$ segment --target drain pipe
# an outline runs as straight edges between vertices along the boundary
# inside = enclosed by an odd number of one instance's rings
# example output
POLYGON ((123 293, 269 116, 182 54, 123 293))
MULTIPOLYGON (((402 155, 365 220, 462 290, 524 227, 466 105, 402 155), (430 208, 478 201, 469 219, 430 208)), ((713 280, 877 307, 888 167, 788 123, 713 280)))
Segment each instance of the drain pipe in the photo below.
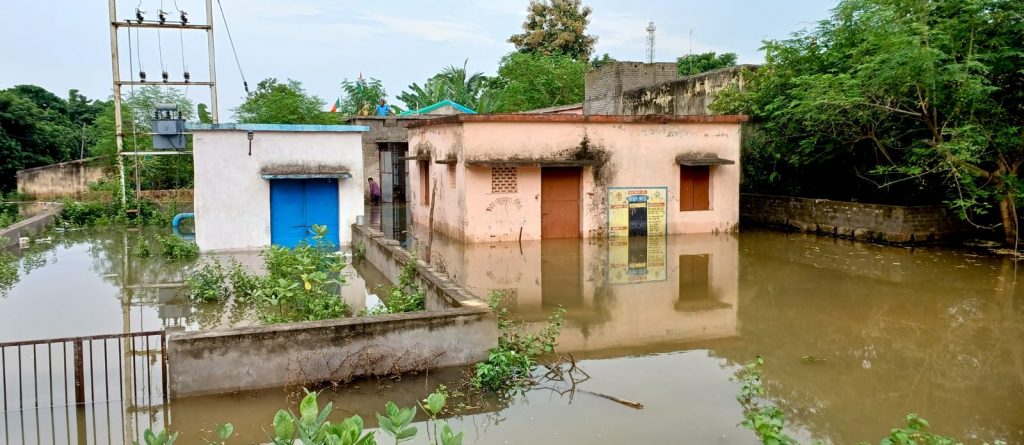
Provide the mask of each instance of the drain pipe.
POLYGON ((174 216, 172 220, 172 229, 175 235, 181 236, 180 229, 180 224, 183 219, 195 219, 195 213, 190 212, 186 213, 180 213, 174 216))

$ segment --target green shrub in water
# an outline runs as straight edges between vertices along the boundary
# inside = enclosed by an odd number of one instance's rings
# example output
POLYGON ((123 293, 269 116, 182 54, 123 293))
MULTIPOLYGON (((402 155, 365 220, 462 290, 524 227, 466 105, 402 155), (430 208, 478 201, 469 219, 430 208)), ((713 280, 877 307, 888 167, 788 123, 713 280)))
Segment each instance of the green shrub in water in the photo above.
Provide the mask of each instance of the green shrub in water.
POLYGON ((220 301, 227 298, 228 294, 228 290, 224 283, 226 276, 220 263, 216 260, 212 260, 196 268, 185 281, 190 290, 190 299, 208 302, 220 301))
POLYGON ((493 292, 489 297, 489 303, 496 312, 500 334, 498 346, 489 351, 487 361, 478 363, 475 368, 472 383, 476 388, 501 393, 506 393, 525 388, 532 373, 537 364, 536 360, 540 355, 553 352, 564 321, 565 309, 559 306, 549 318, 548 322, 543 328, 535 332, 526 332, 522 322, 511 319, 507 309, 501 306, 501 293, 493 292))
POLYGON ((396 286, 391 287, 383 297, 380 305, 366 311, 366 315, 376 315, 394 313, 402 313, 420 311, 425 310, 425 293, 421 285, 415 282, 417 261, 415 253, 410 260, 404 264, 396 286))
POLYGON ((157 236, 161 249, 162 255, 166 258, 176 260, 192 260, 198 258, 199 253, 198 246, 194 243, 183 239, 174 235, 168 235, 166 236, 157 236))

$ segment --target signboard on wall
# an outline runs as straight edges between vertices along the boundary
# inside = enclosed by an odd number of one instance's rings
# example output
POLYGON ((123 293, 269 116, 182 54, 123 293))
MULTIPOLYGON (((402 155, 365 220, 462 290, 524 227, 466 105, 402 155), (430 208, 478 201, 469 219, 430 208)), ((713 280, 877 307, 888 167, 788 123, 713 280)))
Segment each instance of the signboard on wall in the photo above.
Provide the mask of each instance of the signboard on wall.
POLYGON ((666 236, 653 236, 650 237, 614 238, 609 241, 609 284, 621 284, 660 281, 666 280, 666 236))
POLYGON ((609 187, 608 192, 608 205, 609 237, 613 238, 645 236, 661 236, 667 234, 667 219, 666 215, 667 187, 609 187))

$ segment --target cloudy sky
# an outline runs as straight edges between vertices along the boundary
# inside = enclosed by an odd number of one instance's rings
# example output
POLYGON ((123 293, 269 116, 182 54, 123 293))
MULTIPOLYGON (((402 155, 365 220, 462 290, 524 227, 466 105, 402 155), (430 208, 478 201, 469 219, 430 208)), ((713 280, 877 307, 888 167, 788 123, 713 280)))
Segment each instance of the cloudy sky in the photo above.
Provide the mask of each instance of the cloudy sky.
MULTIPOLYGON (((335 0, 221 0, 244 74, 251 87, 265 77, 290 78, 302 81, 309 91, 332 103, 338 96, 340 80, 362 75, 381 79, 391 97, 449 65, 461 65, 467 58, 470 70, 493 74, 502 55, 514 50, 507 37, 520 30, 528 0, 383 0, 358 2, 335 0)), ((759 48, 763 39, 784 37, 825 17, 835 0, 701 0, 584 0, 593 10, 589 32, 598 36, 597 51, 621 60, 644 60, 647 22, 653 19, 657 27, 656 60, 669 61, 690 51, 736 52, 743 64, 763 61, 759 48)), ((9 3, 0 16, 0 89, 26 83, 40 85, 60 95, 75 87, 90 97, 107 97, 111 90, 110 41, 106 0, 50 0, 9 3)), ((205 33, 144 30, 131 35, 132 61, 128 61, 128 33, 121 32, 122 77, 139 70, 139 62, 150 80, 159 79, 161 64, 178 80, 185 65, 195 81, 207 79, 205 33)), ((241 77, 215 2, 216 52, 221 121, 230 121, 230 109, 240 103, 244 94, 241 77)), ((119 0, 118 18, 131 18, 137 5, 152 19, 161 7, 176 17, 178 8, 188 11, 193 23, 205 23, 204 0, 119 0)), ((198 102, 208 102, 208 93, 199 87, 191 87, 188 95, 198 102)))

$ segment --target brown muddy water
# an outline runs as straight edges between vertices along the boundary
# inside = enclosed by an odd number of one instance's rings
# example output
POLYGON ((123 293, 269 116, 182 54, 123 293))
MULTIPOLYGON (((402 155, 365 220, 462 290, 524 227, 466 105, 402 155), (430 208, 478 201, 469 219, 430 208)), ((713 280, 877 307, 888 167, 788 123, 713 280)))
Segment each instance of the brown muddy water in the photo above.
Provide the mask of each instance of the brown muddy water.
MULTIPOLYGON (((1008 258, 965 250, 876 246, 808 235, 749 230, 736 235, 691 235, 650 239, 462 244, 435 237, 428 251, 433 264, 480 296, 500 290, 518 317, 538 325, 559 304, 568 310, 558 352, 572 354, 589 377, 576 388, 643 403, 642 411, 561 384, 533 390, 508 402, 476 407, 450 420, 455 428, 466 431, 466 443, 679 443, 754 444, 754 434, 737 427, 742 415, 735 396, 739 385, 729 380, 739 365, 759 354, 766 358, 767 399, 784 410, 790 433, 808 441, 813 438, 836 444, 878 441, 912 412, 929 420, 934 430, 973 443, 998 439, 1024 444, 1024 286, 1016 286, 1020 267, 1008 258)), ((190 306, 167 289, 145 288, 146 284, 181 282, 187 265, 156 259, 141 261, 125 255, 137 234, 97 230, 56 234, 50 246, 30 249, 22 258, 20 276, 0 300, 0 341, 166 328, 194 329, 222 324, 220 312, 190 306)), ((93 407, 81 417, 63 408, 5 412, 1 424, 0 443, 122 443, 149 425, 181 431, 180 444, 205 443, 216 423, 233 422, 238 436, 232 443, 264 442, 275 410, 297 403, 295 388, 176 400, 144 409, 112 403, 93 407)), ((440 384, 454 385, 463 378, 464 369, 449 369, 395 379, 370 379, 324 390, 321 402, 333 401, 337 419, 358 412, 371 427, 387 399, 408 407, 440 384)), ((375 272, 361 270, 371 285, 351 279, 346 299, 356 304, 372 304, 375 272)), ((421 236, 407 239, 425 257, 428 249, 421 236)))

